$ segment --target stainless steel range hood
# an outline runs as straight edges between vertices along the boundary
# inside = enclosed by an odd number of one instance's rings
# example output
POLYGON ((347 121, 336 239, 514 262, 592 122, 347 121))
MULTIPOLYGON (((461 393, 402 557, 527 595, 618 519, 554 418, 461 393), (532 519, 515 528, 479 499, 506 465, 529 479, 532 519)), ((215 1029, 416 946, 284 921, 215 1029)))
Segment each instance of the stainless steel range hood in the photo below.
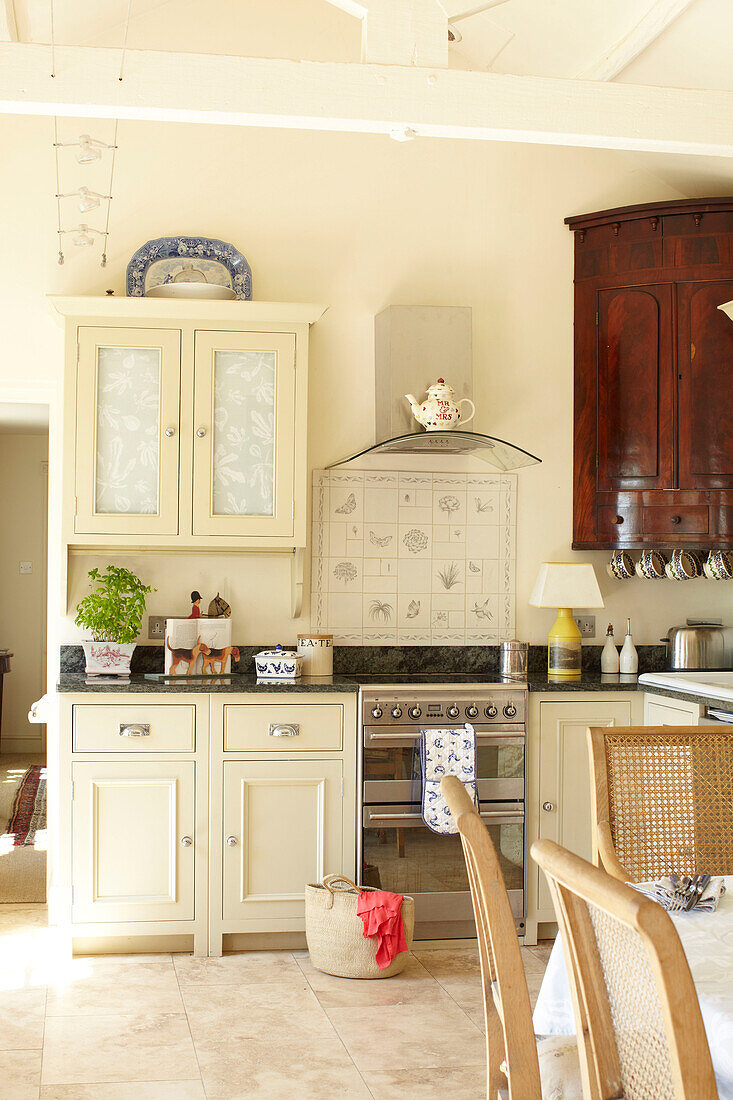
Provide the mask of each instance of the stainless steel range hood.
POLYGON ((445 377, 455 389, 457 397, 473 398, 472 336, 472 309, 464 306, 389 306, 375 317, 375 382, 376 438, 380 441, 328 466, 334 468, 366 456, 403 455, 420 456, 424 464, 433 456, 472 456, 501 471, 511 471, 542 462, 539 458, 519 447, 499 438, 467 430, 425 431, 413 418, 405 394, 411 392, 422 395, 438 377, 445 377))
POLYGON ((501 471, 511 471, 540 463, 541 459, 514 445, 498 438, 477 433, 454 429, 449 430, 413 432, 379 442, 335 463, 330 464, 329 468, 337 467, 367 455, 386 455, 390 454, 443 456, 470 455, 501 471))

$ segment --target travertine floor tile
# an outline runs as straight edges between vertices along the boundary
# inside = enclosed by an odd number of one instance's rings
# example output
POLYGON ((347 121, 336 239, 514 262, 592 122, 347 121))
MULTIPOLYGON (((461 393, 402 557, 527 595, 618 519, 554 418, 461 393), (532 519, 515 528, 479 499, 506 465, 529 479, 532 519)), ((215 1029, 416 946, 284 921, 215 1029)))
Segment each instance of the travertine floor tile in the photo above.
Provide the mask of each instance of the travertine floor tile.
POLYGON ((240 984, 253 983, 259 985, 264 982, 281 982, 291 977, 297 981, 302 980, 302 973, 291 953, 283 951, 253 952, 229 955, 218 958, 197 958, 187 955, 174 955, 174 963, 181 987, 191 983, 210 984, 240 984))
POLYGON ((39 1100, 207 1100, 201 1080, 179 1082, 173 1081, 140 1082, 75 1085, 54 1085, 41 1087, 39 1100))
POLYGON ((184 1014, 147 1016, 113 1015, 49 1017, 46 1022, 42 1076, 43 1085, 105 1082, 191 1080, 200 1076, 187 1020, 184 1014))
POLYGON ((391 978, 366 980, 341 978, 315 970, 307 955, 297 959, 302 971, 324 1007, 339 1007, 399 1004, 422 1000, 435 995, 438 988, 436 981, 415 957, 411 956, 403 972, 391 978))
POLYGON ((279 1039, 274 1037, 231 1041, 227 1039, 217 1041, 197 1042, 196 1049, 208 1100, 247 1100, 251 1097, 260 1097, 264 1100, 323 1100, 331 1097, 347 1100, 368 1100, 370 1093, 341 1043, 335 1036, 331 1039, 306 1042, 301 1040, 289 1041, 285 1032, 279 1039))
POLYGON ((437 1004, 414 1003, 373 1008, 330 1008, 329 1015, 348 1052, 361 1072, 392 1070, 396 1067, 404 1069, 422 1069, 433 1066, 452 1067, 480 1063, 484 1057, 484 1040, 479 1030, 461 1009, 445 995, 437 1004))
POLYGON ((442 1100, 449 1096, 464 1098, 483 1098, 486 1091, 486 1076, 485 1061, 480 1064, 446 1068, 436 1067, 419 1071, 398 1069, 364 1073, 364 1078, 375 1100, 442 1100))
POLYGON ((41 1069, 41 1050, 0 1051, 0 1094, 4 1100, 38 1100, 41 1069))
POLYGON ((60 969, 49 986, 46 1011, 48 1016, 94 1015, 108 1013, 112 1006, 117 1014, 151 1015, 183 1012, 183 1005, 176 973, 170 956, 76 958, 71 960, 67 966, 60 969))
POLYGON ((7 989, 0 993, 0 1050, 29 1050, 40 1049, 43 1043, 46 991, 43 987, 31 989, 7 989))
POLYGON ((244 986, 230 985, 189 986, 184 989, 183 998, 194 1044, 204 1041, 218 1043, 225 1035, 228 1042, 259 1038, 264 1039, 302 1041, 335 1040, 335 1032, 329 1018, 304 978, 299 987, 292 983, 266 983, 260 987, 252 984, 244 986))

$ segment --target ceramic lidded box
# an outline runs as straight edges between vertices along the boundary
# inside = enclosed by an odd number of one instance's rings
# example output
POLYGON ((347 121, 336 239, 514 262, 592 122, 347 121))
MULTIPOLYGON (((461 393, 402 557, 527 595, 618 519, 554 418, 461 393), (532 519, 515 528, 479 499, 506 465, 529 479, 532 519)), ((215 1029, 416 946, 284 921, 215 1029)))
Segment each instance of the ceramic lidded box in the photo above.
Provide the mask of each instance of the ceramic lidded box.
POLYGON ((284 649, 279 643, 274 649, 262 651, 254 656, 257 678, 283 680, 296 679, 302 675, 302 658, 296 652, 284 649))

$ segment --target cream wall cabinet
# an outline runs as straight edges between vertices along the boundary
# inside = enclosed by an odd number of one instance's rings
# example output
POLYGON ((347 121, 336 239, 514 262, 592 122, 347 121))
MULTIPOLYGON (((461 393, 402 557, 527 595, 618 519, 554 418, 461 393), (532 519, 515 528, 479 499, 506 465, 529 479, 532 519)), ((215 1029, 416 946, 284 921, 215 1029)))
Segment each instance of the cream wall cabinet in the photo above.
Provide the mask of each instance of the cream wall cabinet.
POLYGON ((686 726, 697 726, 704 713, 704 707, 699 704, 680 699, 649 694, 644 695, 644 724, 655 726, 673 725, 686 726))
POLYGON ((188 302, 132 298, 53 298, 53 305, 66 320, 65 459, 64 539, 67 547, 175 547, 207 550, 300 548, 306 546, 307 484, 307 382, 309 325, 321 316, 323 307, 281 303, 235 302, 188 302))
POLYGON ((586 731, 589 726, 629 725, 642 724, 642 695, 635 692, 597 693, 531 693, 529 699, 529 739, 527 829, 527 917, 525 943, 536 942, 538 924, 556 921, 547 884, 537 865, 528 854, 534 838, 549 838, 587 859, 592 859, 590 773, 586 731))
POLYGON ((61 695, 59 789, 51 793, 54 848, 49 896, 52 922, 69 926, 77 950, 193 950, 197 955, 221 954, 223 947, 246 947, 253 937, 304 936, 304 885, 332 872, 354 876, 356 844, 357 695, 297 692, 240 694, 177 693, 135 697, 125 693, 61 695))

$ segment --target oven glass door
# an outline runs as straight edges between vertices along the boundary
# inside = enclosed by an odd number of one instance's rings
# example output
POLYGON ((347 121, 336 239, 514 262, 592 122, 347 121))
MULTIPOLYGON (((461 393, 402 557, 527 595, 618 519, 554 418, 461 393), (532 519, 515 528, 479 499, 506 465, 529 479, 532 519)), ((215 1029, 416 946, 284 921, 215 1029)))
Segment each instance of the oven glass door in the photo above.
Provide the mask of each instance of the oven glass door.
MULTIPOLYGON (((380 742, 373 743, 366 734, 363 763, 364 801, 380 803, 390 801, 414 801, 420 798, 421 774, 418 736, 414 735, 408 743, 386 745, 380 742)), ((516 734, 479 734, 477 736, 477 757, 476 762, 480 800, 524 800, 524 771, 525 741, 523 736, 516 734)))
MULTIPOLYGON (((363 853, 362 882, 366 885, 403 894, 418 895, 442 895, 470 891, 467 872, 459 835, 441 835, 432 832, 423 822, 419 804, 406 804, 365 806, 363 812, 363 853)), ((524 858, 524 817, 522 809, 510 806, 498 807, 482 803, 479 811, 496 850, 515 915, 523 915, 524 858)))

